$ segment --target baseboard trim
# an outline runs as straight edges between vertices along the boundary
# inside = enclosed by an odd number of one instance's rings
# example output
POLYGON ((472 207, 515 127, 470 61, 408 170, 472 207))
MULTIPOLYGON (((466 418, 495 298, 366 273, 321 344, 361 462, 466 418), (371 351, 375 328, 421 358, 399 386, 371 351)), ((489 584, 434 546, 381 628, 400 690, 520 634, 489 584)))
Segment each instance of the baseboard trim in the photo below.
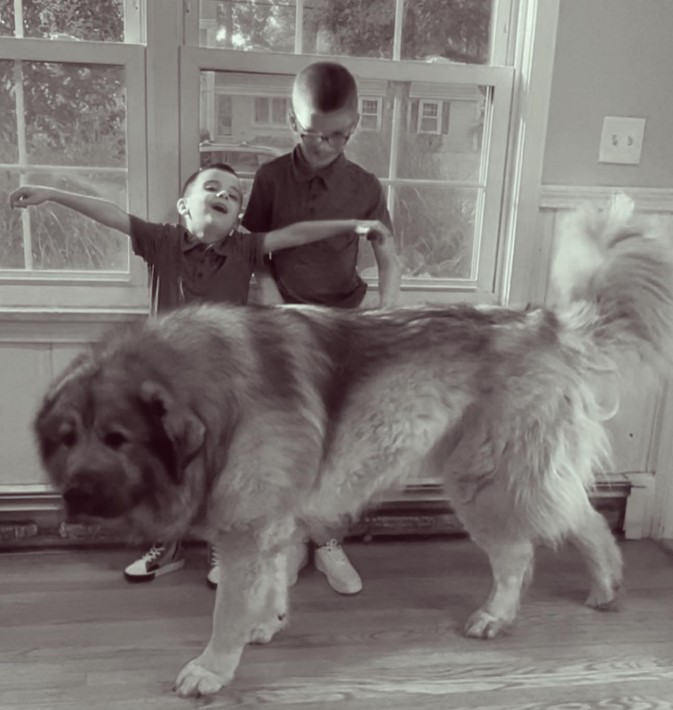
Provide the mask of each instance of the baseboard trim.
MULTIPOLYGON (((38 548, 128 545, 128 537, 121 529, 95 524, 76 524, 66 520, 57 495, 46 485, 17 487, 12 491, 4 487, 0 493, 0 550, 38 548)), ((423 484, 409 486, 404 493, 387 499, 369 510, 351 527, 348 537, 369 540, 376 538, 433 536, 442 535, 466 535, 465 530, 445 498, 439 485, 423 484)), ((632 488, 631 482, 624 476, 612 476, 597 483, 591 498, 593 505, 606 516, 612 530, 617 533, 624 531, 628 497, 632 488)))

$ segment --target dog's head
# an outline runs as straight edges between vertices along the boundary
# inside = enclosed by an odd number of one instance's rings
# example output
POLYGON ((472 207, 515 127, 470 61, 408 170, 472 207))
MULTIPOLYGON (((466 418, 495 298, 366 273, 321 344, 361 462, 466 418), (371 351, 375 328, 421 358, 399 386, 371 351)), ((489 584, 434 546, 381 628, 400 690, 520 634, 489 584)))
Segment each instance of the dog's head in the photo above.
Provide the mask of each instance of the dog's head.
POLYGON ((204 442, 205 426, 186 404, 178 400, 169 380, 162 379, 157 369, 137 357, 105 356, 92 352, 80 358, 52 385, 37 414, 34 425, 43 464, 55 486, 62 493, 69 517, 122 518, 142 529, 159 529, 161 521, 186 502, 183 481, 186 468, 199 453, 204 442))

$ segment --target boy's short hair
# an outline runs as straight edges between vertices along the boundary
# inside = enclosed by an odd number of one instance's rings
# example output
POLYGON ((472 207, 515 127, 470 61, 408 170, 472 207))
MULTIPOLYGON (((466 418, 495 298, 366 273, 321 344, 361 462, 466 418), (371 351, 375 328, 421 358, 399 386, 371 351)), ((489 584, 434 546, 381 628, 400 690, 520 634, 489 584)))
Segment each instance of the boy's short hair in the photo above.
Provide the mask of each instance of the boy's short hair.
POLYGON ((357 110, 358 96, 357 85, 354 77, 347 68, 337 62, 316 62, 306 67, 295 77, 292 94, 294 103, 297 98, 306 102, 314 109, 321 112, 331 112, 346 108, 353 108, 357 110))
POLYGON ((217 162, 212 164, 203 166, 189 176, 184 183, 179 197, 184 197, 191 186, 195 181, 199 174, 206 170, 210 170, 215 169, 230 173, 236 177, 238 176, 234 169, 229 164, 222 162, 217 162))

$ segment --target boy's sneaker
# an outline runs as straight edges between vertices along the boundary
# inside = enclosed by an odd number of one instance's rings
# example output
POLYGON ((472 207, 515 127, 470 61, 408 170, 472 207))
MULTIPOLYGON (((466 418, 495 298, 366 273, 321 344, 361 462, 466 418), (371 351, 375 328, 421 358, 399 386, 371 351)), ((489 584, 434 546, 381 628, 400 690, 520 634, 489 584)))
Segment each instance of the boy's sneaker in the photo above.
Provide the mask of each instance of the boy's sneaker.
POLYGON ((161 543, 155 543, 148 552, 125 568, 124 573, 125 577, 128 581, 135 582, 151 581, 156 577, 178 570, 184 566, 185 560, 180 543, 175 543, 167 546, 161 543))
POLYGON ((347 595, 359 593, 362 588, 362 581, 358 573, 352 565, 343 549, 337 540, 333 539, 316 549, 314 559, 315 568, 326 575, 328 583, 338 593, 347 595))
POLYGON ((216 589, 220 580, 220 563, 219 556, 214 546, 209 544, 208 547, 208 570, 206 580, 208 586, 212 589, 216 589))

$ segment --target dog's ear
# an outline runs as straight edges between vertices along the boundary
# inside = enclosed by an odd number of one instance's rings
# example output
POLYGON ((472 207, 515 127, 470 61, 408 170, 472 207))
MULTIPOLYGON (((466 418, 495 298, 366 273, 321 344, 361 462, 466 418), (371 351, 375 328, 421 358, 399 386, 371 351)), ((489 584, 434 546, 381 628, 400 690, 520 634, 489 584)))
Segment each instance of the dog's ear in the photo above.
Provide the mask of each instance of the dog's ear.
POLYGON ((177 458, 177 466, 174 474, 177 482, 181 481, 184 468, 200 450, 204 442, 206 431, 204 423, 191 411, 187 408, 179 406, 173 397, 165 387, 158 383, 151 381, 145 381, 140 387, 140 398, 160 421, 162 429, 172 445, 177 458))
POLYGON ((85 387, 86 379, 95 372, 95 367, 89 355, 86 353, 79 356, 53 381, 34 414, 33 421, 33 432, 36 437, 42 461, 49 459, 58 446, 57 437, 53 433, 53 426, 50 422, 61 398, 70 393, 81 391, 85 387))

